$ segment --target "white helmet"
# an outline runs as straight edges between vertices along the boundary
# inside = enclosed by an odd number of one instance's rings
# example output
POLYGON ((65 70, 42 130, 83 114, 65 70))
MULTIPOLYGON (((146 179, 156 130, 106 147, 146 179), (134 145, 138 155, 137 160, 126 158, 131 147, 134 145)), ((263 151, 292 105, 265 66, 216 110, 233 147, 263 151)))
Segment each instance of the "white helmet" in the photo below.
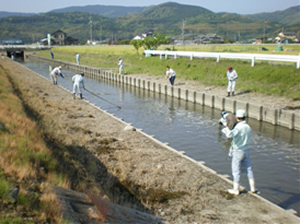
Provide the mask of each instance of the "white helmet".
POLYGON ((236 111, 236 117, 241 118, 245 117, 245 111, 242 109, 240 109, 236 111))

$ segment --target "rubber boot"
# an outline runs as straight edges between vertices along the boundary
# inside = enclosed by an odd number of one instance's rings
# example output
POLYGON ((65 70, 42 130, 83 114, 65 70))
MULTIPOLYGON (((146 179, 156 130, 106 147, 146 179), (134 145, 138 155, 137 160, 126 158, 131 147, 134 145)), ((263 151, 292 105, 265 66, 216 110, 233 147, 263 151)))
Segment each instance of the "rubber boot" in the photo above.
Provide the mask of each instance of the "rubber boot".
POLYGON ((255 182, 254 178, 250 178, 252 179, 249 179, 249 182, 251 193, 257 193, 258 192, 255 187, 255 182))
POLYGON ((228 191, 229 193, 234 195, 237 196, 239 195, 239 190, 240 186, 239 183, 233 182, 233 189, 228 189, 228 191))
POLYGON ((227 97, 230 97, 230 93, 229 91, 227 97))
POLYGON ((236 95, 234 94, 236 93, 232 92, 232 96, 236 95))
POLYGON ((73 99, 75 99, 75 93, 73 93, 73 99))
POLYGON ((80 99, 83 99, 82 94, 81 92, 80 95, 80 99))

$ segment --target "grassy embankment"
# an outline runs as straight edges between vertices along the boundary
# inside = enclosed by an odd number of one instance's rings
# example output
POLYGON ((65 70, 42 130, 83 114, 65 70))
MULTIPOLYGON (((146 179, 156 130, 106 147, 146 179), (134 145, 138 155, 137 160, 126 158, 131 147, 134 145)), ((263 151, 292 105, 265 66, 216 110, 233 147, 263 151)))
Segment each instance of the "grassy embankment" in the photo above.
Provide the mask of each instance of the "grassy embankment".
MULTIPOLYGON (((261 62, 257 62, 252 68, 250 60, 229 60, 221 59, 218 63, 213 59, 193 59, 192 61, 187 58, 179 58, 175 59, 171 58, 159 60, 159 57, 153 57, 145 58, 143 54, 143 48, 139 48, 139 53, 131 46, 84 46, 80 47, 55 47, 51 50, 55 55, 55 59, 71 62, 75 62, 75 55, 77 51, 81 56, 81 64, 101 68, 112 68, 114 72, 118 73, 117 59, 119 56, 123 58, 125 73, 132 74, 146 74, 150 75, 163 76, 165 72, 165 67, 168 65, 177 72, 177 77, 187 80, 195 80, 207 86, 227 86, 226 71, 227 66, 232 66, 240 76, 238 82, 238 91, 249 91, 256 92, 268 95, 283 96, 296 100, 300 100, 300 70, 296 68, 295 63, 291 64, 286 64, 261 62)), ((205 46, 176 46, 175 49, 181 51, 225 52, 246 53, 281 54, 287 54, 298 55, 300 52, 300 46, 296 45, 283 46, 293 51, 287 51, 275 52, 276 45, 217 45, 207 45, 205 46), (263 51, 258 48, 266 47, 270 51, 263 51)), ((49 51, 40 51, 39 56, 50 57, 49 51)), ((164 50, 167 46, 161 46, 158 50, 164 50)))
POLYGON ((62 218, 60 205, 56 196, 53 192, 50 184, 65 187, 69 185, 68 178, 60 174, 57 168, 57 160, 53 157, 51 152, 47 147, 43 139, 43 133, 35 121, 29 119, 20 99, 15 94, 12 86, 7 76, 7 72, 0 66, 0 120, 1 124, 0 131, 0 209, 0 223, 52 223, 69 223, 62 218), (11 193, 13 188, 18 194, 11 193))

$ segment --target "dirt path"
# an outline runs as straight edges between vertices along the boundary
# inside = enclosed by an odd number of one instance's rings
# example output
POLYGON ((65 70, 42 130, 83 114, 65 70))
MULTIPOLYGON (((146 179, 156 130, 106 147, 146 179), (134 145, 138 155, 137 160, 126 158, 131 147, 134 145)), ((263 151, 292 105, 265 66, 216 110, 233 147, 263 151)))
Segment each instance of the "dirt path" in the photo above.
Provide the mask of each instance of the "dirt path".
POLYGON ((232 185, 228 182, 190 160, 169 150, 161 144, 155 141, 110 115, 92 106, 83 100, 72 100, 71 94, 18 64, 9 60, 0 60, 1 66, 10 71, 11 77, 21 91, 24 102, 38 114, 44 126, 47 138, 53 142, 53 150, 68 167, 65 171, 70 177, 72 190, 78 186, 78 181, 84 179, 89 181, 89 185, 82 186, 82 192, 91 185, 97 188, 101 194, 103 200, 155 215, 158 219, 150 223, 158 223, 158 220, 166 220, 159 222, 175 224, 206 223, 299 223, 299 218, 245 191, 239 197, 230 197, 224 192, 232 185), (69 158, 73 159, 71 164, 69 158))

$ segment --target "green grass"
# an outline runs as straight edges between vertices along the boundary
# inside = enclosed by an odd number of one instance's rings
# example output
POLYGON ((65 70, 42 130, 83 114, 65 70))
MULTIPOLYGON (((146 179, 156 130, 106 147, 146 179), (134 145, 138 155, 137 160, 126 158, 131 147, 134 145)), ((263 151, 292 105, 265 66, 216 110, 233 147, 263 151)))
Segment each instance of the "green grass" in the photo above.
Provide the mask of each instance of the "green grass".
MULTIPOLYGON (((40 214, 44 212, 39 206, 40 204, 39 199, 40 195, 47 196, 48 194, 44 192, 41 195, 39 189, 44 183, 52 184, 59 182, 62 186, 68 182, 67 177, 62 178, 60 171, 56 168, 57 164, 57 159, 53 155, 46 145, 43 138, 44 136, 35 121, 29 119, 23 107, 22 102, 14 93, 14 91, 7 77, 9 71, 4 70, 1 66, 0 71, 0 84, 1 94, 6 97, 0 101, 0 122, 5 125, 5 130, 0 131, 0 156, 2 159, 0 165, 0 200, 1 208, 6 209, 2 212, 8 212, 5 216, 0 215, 0 223, 36 223, 40 218, 40 214), (20 191, 16 202, 13 203, 9 190, 18 185, 20 186, 20 191), (40 167, 45 169, 51 178, 39 173, 40 167), (27 221, 23 218, 27 215, 29 217, 33 217, 33 221, 27 221)), ((51 217, 51 219, 61 220, 61 213, 57 211, 58 207, 48 216, 41 217, 41 219, 51 217)), ((49 201, 45 200, 45 208, 53 204, 53 200, 49 201)))
POLYGON ((298 55, 300 52, 300 45, 282 45, 283 49, 283 51, 276 51, 276 49, 277 45, 273 44, 255 45, 239 45, 227 44, 224 44, 220 45, 209 45, 187 46, 175 46, 176 50, 181 51, 192 51, 213 52, 218 52, 239 53, 251 53, 272 54, 279 54, 298 55), (268 51, 264 51, 261 49, 265 48, 269 50, 268 51))
POLYGON ((1 200, 9 200, 11 197, 9 193, 10 185, 10 184, 5 178, 2 171, 0 169, 0 196, 1 200))
MULTIPOLYGON (((133 46, 93 46, 89 47, 85 46, 83 47, 55 47, 51 50, 55 53, 55 59, 71 62, 75 63, 75 55, 77 51, 81 56, 81 64, 98 68, 110 68, 116 73, 118 72, 117 59, 119 56, 123 58, 125 72, 129 74, 144 74, 164 77, 166 65, 168 65, 176 71, 177 77, 182 79, 199 81, 199 83, 210 86, 218 86, 222 87, 227 85, 226 70, 227 66, 232 66, 237 72, 239 76, 238 83, 238 87, 239 91, 251 91, 261 93, 268 95, 283 96, 298 100, 300 99, 300 70, 296 68, 295 63, 291 64, 284 64, 276 63, 270 64, 266 62, 257 62, 252 68, 250 60, 236 60, 222 59, 218 62, 213 59, 193 59, 192 61, 187 58, 181 58, 173 59, 172 57, 159 59, 159 56, 145 57, 143 54, 143 48, 139 48, 139 55, 136 51, 133 46)), ((295 51, 287 52, 275 52, 276 45, 244 45, 208 45, 206 46, 176 46, 175 49, 182 51, 206 51, 223 52, 285 54, 299 54, 299 45, 290 45, 287 47, 295 51), (269 51, 262 51, 257 48, 264 47, 270 49, 269 51)), ((41 51, 37 54, 44 57, 50 58, 49 51, 41 51)), ((160 46, 160 50, 164 50, 167 46, 160 46)))
POLYGON ((24 223, 24 220, 20 218, 13 218, 9 217, 7 218, 1 218, 0 220, 0 224, 13 224, 11 223, 16 224, 27 224, 34 223, 34 221, 25 221, 24 223))

